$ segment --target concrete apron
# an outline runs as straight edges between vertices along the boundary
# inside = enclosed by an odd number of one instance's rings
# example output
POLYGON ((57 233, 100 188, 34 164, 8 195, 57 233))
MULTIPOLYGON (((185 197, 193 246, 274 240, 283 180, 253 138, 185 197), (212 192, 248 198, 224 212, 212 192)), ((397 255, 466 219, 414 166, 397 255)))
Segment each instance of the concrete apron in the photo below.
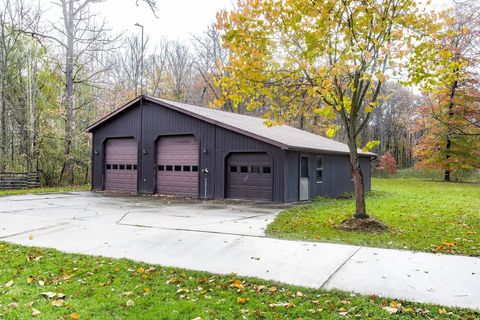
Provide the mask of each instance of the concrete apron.
POLYGON ((365 294, 373 294, 398 299, 480 309, 480 258, 442 255, 334 244, 281 240, 264 237, 265 226, 272 221, 281 208, 258 204, 201 202, 197 201, 179 202, 138 197, 109 197, 86 192, 74 193, 4 197, 0 199, 0 240, 25 245, 55 248, 61 251, 129 259, 168 266, 226 274, 233 272, 243 276, 249 276, 307 287, 344 290, 365 294))

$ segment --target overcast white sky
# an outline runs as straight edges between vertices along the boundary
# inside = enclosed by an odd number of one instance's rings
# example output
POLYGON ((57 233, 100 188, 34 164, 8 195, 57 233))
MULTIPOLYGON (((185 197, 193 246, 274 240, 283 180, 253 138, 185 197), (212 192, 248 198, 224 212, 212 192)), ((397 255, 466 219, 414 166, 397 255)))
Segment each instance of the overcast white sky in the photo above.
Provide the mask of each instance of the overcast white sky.
MULTIPOLYGON (((157 0, 158 4, 157 19, 153 14, 148 6, 140 0, 138 6, 136 6, 136 0, 106 0, 104 3, 92 4, 91 9, 105 18, 111 28, 116 32, 125 34, 140 32, 140 28, 133 26, 137 22, 144 25, 145 33, 150 36, 151 44, 155 44, 163 37, 173 40, 188 40, 192 38, 191 34, 199 34, 205 30, 208 24, 215 21, 216 13, 223 9, 232 9, 237 0, 157 0)), ((36 0, 40 1, 50 20, 55 21, 59 18, 60 12, 51 4, 51 0, 36 0)), ((451 0, 433 0, 433 7, 440 8, 448 6, 451 0)))
MULTIPOLYGON (((217 12, 223 9, 229 9, 233 8, 232 0, 157 0, 158 4, 157 19, 153 14, 149 7, 140 0, 138 6, 136 6, 136 0, 106 0, 105 2, 91 5, 92 11, 96 12, 106 19, 109 26, 116 32, 127 34, 136 32, 140 33, 140 28, 133 26, 137 22, 144 25, 145 33, 149 35, 152 43, 157 42, 162 36, 172 40, 188 40, 192 38, 190 34, 199 34, 205 30, 207 25, 215 21, 217 12)), ((51 0, 39 0, 49 19, 55 21, 59 18, 61 13, 57 8, 51 4, 51 0)))

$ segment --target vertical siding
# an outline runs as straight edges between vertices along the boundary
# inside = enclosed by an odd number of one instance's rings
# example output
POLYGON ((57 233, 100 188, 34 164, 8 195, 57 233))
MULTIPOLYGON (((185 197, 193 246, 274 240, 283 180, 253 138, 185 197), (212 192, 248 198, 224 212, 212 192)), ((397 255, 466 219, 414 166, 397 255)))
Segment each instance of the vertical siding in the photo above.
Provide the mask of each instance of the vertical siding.
POLYGON ((104 168, 105 148, 106 140, 110 138, 133 137, 138 143, 140 140, 140 108, 133 107, 116 116, 116 117, 110 120, 104 125, 95 128, 93 132, 93 138, 92 173, 92 190, 102 190, 104 186, 104 168))
POLYGON ((234 152, 266 152, 272 158, 273 166, 273 202, 284 202, 284 151, 279 148, 249 137, 240 134, 220 127, 216 127, 216 170, 217 176, 215 184, 215 193, 218 198, 225 198, 225 165, 227 154, 234 152))
POLYGON ((142 147, 144 151, 142 155, 142 162, 141 164, 143 169, 139 186, 139 192, 144 193, 154 193, 156 181, 156 142, 161 136, 191 134, 200 142, 199 159, 200 172, 199 173, 199 191, 200 197, 205 197, 204 181, 207 179, 207 198, 212 198, 215 196, 214 191, 216 170, 214 169, 215 153, 215 126, 211 124, 151 102, 144 102, 143 127, 143 140, 142 147), (208 169, 209 173, 205 174, 201 172, 201 169, 208 169), (207 149, 207 154, 201 151, 207 149))
MULTIPOLYGON (((311 198, 318 196, 337 196, 343 193, 353 191, 353 184, 350 177, 349 160, 348 155, 338 155, 324 154, 324 179, 323 183, 316 183, 315 179, 316 171, 316 154, 281 150, 277 147, 244 135, 217 126, 151 102, 144 102, 143 109, 143 126, 140 126, 141 117, 141 109, 138 103, 93 130, 92 181, 92 189, 97 190, 103 189, 104 183, 103 163, 106 138, 132 137, 139 143, 138 158, 138 193, 154 193, 156 186, 156 141, 162 136, 172 135, 193 134, 200 143, 200 169, 208 169, 209 174, 199 173, 199 189, 200 197, 215 198, 221 199, 225 197, 225 161, 230 152, 266 152, 272 158, 273 166, 273 202, 291 202, 298 201, 299 170, 298 163, 300 154, 305 154, 309 156, 310 173, 310 194, 311 198), (207 182, 207 188, 205 191, 205 178, 207 182)), ((361 157, 361 164, 365 179, 365 188, 370 191, 370 159, 361 157)))
MULTIPOLYGON (((200 143, 199 165, 201 169, 208 169, 208 174, 199 173, 199 192, 201 198, 205 197, 205 178, 207 182, 206 198, 225 198, 225 159, 230 152, 266 152, 272 157, 273 165, 273 202, 284 202, 284 151, 274 146, 217 126, 151 102, 143 102, 143 131, 140 135, 140 110, 139 103, 128 110, 111 119, 93 131, 94 150, 101 150, 102 143, 110 137, 134 137, 139 143, 139 170, 138 193, 154 193, 156 186, 156 143, 160 136, 193 134, 200 143)), ((103 160, 104 156, 103 151, 93 157, 93 189, 100 191, 103 187, 103 160)))
POLYGON ((285 202, 295 202, 299 200, 299 153, 295 152, 287 151, 285 153, 285 164, 284 168, 285 180, 284 188, 285 196, 285 202))
MULTIPOLYGON (((300 155, 305 155, 309 157, 309 171, 310 181, 309 185, 310 196, 311 200, 317 196, 336 197, 342 194, 354 191, 353 182, 351 179, 349 155, 343 155, 306 153, 287 151, 285 165, 285 195, 286 202, 291 202, 298 201, 299 197, 299 159, 300 155), (316 182, 316 163, 317 155, 323 157, 323 180, 320 184, 316 182)), ((364 176, 366 190, 370 190, 370 180, 371 176, 370 167, 370 159, 362 156, 361 161, 361 165, 364 176)))
POLYGON ((335 197, 345 193, 353 192, 354 188, 352 178, 351 180, 350 160, 348 155, 324 155, 323 166, 324 168, 323 172, 324 180, 321 184, 317 184, 316 193, 318 195, 331 197, 335 197))

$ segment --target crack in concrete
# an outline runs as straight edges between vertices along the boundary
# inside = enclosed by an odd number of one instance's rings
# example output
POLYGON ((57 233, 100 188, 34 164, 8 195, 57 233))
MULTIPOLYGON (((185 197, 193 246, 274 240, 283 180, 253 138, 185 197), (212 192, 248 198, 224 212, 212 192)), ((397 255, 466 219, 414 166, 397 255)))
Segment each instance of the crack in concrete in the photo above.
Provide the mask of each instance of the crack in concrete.
POLYGON ((50 226, 43 227, 39 228, 31 229, 24 231, 12 234, 5 236, 0 236, 0 239, 5 239, 21 235, 38 231, 46 230, 60 226, 70 224, 70 222, 63 222, 65 223, 60 223, 50 226))
POLYGON ((128 226, 144 228, 155 229, 169 230, 195 232, 217 234, 228 235, 243 236, 261 238, 266 238, 265 232, 263 235, 256 235, 241 233, 225 232, 221 232, 208 230, 204 230, 194 229, 194 227, 206 226, 221 223, 230 222, 234 223, 238 221, 246 220, 261 217, 267 214, 262 214, 248 217, 244 217, 236 219, 230 220, 224 220, 216 222, 196 224, 194 224, 189 228, 177 228, 161 227, 136 224, 122 223, 122 220, 128 215, 136 212, 129 211, 124 214, 120 219, 115 222, 117 225, 124 226, 128 226))
POLYGON ((319 288, 323 289, 330 281, 344 266, 348 261, 362 249, 362 247, 360 247, 354 252, 344 261, 339 266, 322 284, 319 288))
MULTIPOLYGON (((37 208, 39 207, 33 208, 27 208, 17 209, 5 211, 0 211, 0 213, 13 214, 15 214, 19 212, 31 211, 35 211, 49 209, 70 208, 75 208, 74 206, 56 205, 48 205, 48 206, 37 208)), ((41 216, 41 214, 36 214, 38 215, 33 215, 36 216, 41 216)))
POLYGON ((239 233, 221 232, 205 230, 190 229, 184 228, 178 228, 160 227, 132 224, 124 223, 120 222, 129 214, 134 212, 126 212, 120 219, 115 222, 117 225, 124 226, 136 227, 150 229, 159 229, 163 230, 180 231, 192 232, 207 233, 213 234, 230 235, 248 237, 261 238, 265 238, 265 235, 256 235, 239 233))

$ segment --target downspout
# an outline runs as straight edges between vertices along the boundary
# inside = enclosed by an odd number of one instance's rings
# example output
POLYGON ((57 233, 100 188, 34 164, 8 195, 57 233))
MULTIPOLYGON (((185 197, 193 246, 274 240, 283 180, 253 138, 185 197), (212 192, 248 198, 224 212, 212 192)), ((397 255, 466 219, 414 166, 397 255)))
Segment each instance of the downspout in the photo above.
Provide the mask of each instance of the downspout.
POLYGON ((144 154, 143 137, 143 93, 140 97, 140 129, 139 144, 141 148, 139 158, 140 160, 138 164, 138 170, 137 174, 139 178, 138 179, 137 188, 137 192, 141 191, 143 183, 147 181, 143 177, 143 158, 144 154))

